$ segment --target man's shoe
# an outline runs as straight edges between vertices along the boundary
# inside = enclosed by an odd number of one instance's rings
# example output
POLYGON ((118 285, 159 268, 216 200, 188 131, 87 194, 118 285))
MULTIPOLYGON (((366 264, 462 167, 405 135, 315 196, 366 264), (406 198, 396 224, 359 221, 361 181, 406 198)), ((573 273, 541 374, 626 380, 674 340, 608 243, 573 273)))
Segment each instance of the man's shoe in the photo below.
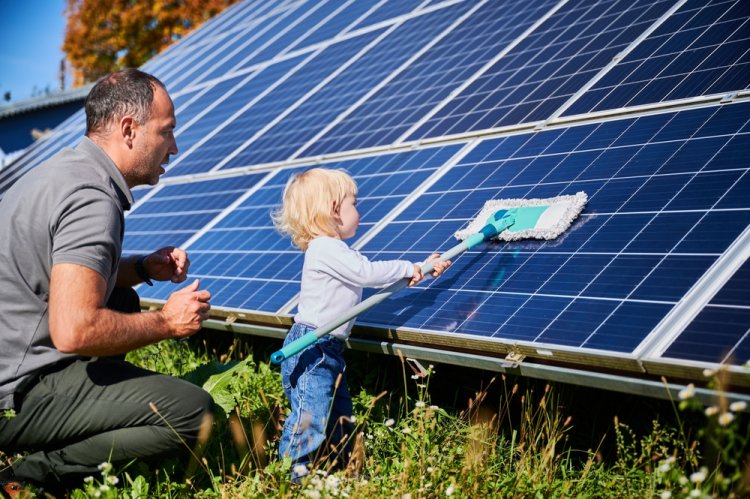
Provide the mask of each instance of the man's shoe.
POLYGON ((26 485, 20 480, 16 478, 12 468, 9 465, 8 467, 0 471, 0 491, 1 497, 8 498, 15 498, 30 497, 31 493, 26 489, 26 485))

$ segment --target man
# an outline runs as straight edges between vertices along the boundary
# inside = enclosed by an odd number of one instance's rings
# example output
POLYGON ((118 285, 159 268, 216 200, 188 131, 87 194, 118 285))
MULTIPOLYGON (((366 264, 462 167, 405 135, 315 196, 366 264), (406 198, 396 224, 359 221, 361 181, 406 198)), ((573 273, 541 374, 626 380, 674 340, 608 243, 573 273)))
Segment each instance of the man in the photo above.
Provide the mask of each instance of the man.
POLYGON ((171 295, 159 312, 123 313, 110 308, 139 309, 136 292, 125 294, 125 307, 113 304, 122 298, 121 290, 151 279, 178 283, 186 280, 189 263, 186 252, 172 246, 142 257, 121 257, 125 213, 133 201, 130 189, 138 184, 156 184, 170 155, 178 153, 173 131, 176 124, 172 102, 160 80, 131 68, 104 77, 92 89, 86 100, 87 134, 75 149, 64 149, 19 180, 0 201, 0 432, 0 451, 30 453, 14 462, 11 469, 0 466, 0 491, 11 495, 26 482, 54 488, 73 486, 83 477, 98 474, 97 466, 104 462, 126 462, 136 458, 146 459, 185 450, 197 442, 200 430, 210 419, 213 401, 205 391, 185 381, 138 368, 122 360, 126 352, 164 339, 187 337, 197 332, 208 315, 210 292, 199 289, 198 280, 171 295))

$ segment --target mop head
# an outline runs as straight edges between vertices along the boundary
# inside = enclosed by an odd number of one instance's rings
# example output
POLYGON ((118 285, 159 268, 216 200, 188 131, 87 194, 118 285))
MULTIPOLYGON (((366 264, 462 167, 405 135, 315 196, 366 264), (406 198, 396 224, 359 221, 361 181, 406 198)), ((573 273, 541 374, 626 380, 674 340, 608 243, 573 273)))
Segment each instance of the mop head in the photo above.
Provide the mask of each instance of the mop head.
POLYGON ((485 204, 479 214, 464 228, 455 233, 456 238, 462 240, 478 232, 488 223, 488 219, 500 210, 511 210, 516 209, 519 221, 523 218, 525 222, 516 224, 503 231, 492 239, 503 241, 515 241, 525 239, 538 239, 549 240, 554 239, 566 231, 581 212, 585 206, 588 198, 585 192, 579 192, 574 195, 566 195, 550 198, 489 200, 485 204))

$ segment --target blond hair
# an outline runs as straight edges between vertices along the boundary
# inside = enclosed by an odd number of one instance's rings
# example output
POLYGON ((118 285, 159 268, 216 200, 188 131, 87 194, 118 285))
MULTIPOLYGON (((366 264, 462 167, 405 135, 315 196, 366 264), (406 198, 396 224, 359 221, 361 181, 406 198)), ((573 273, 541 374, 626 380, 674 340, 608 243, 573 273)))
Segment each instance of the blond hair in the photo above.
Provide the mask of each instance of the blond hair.
POLYGON ((337 235, 334 217, 334 204, 339 207, 347 195, 357 196, 357 186, 351 176, 343 169, 314 168, 291 176, 286 185, 283 196, 283 204, 271 214, 274 225, 278 231, 291 237, 293 244, 301 250, 306 251, 310 241, 316 237, 323 235, 334 237, 337 235))

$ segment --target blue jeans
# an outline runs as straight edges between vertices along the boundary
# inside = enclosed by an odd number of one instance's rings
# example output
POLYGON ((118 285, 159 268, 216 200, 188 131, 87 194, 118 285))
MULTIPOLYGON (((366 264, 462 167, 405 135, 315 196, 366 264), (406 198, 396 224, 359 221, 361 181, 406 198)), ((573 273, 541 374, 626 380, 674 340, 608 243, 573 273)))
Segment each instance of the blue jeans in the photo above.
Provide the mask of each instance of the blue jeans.
MULTIPOLYGON (((344 342, 330 336, 325 336, 298 354, 284 361, 281 367, 283 387, 291 406, 291 412, 285 420, 279 451, 282 457, 291 457, 293 466, 292 479, 296 479, 307 474, 307 465, 314 459, 336 459, 336 464, 340 467, 346 466, 349 457, 351 436, 353 428, 351 420, 352 402, 347 386, 343 356, 344 342)), ((315 329, 301 324, 294 324, 284 342, 285 346, 315 329)))

